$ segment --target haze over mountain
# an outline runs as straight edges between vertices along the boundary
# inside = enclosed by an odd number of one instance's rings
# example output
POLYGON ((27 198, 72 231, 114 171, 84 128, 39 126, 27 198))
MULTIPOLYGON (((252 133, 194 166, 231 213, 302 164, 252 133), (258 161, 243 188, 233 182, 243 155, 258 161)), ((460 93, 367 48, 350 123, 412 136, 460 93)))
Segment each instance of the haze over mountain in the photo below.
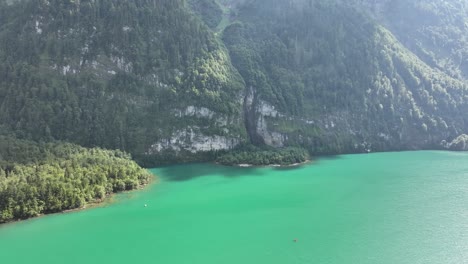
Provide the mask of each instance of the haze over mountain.
POLYGON ((334 154, 338 153, 450 147, 449 142, 468 131, 467 101, 468 55, 467 34, 468 28, 467 1, 389 1, 355 0, 351 1, 281 0, 156 0, 118 1, 27 0, 9 1, 1 0, 0 5, 0 121, 2 131, 23 139, 39 141, 63 140, 89 147, 96 146, 127 151, 143 164, 148 165, 170 161, 183 161, 214 157, 214 151, 228 150, 242 144, 267 145, 276 147, 301 146, 313 154, 334 154))

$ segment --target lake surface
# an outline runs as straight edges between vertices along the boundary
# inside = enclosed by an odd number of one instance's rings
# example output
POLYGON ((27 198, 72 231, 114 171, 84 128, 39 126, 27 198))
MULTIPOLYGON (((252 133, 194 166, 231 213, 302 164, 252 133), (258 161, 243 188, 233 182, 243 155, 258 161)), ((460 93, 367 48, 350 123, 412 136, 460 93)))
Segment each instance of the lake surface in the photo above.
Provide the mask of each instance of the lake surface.
POLYGON ((347 155, 318 160, 311 164, 295 168, 233 168, 207 164, 182 165, 153 169, 154 173, 160 176, 161 182, 142 191, 118 195, 115 202, 104 207, 71 213, 53 215, 22 222, 0 226, 0 263, 34 263, 58 264, 69 263, 166 263, 170 264, 291 263, 418 264, 455 264, 468 263, 468 153, 422 151, 414 152, 347 155))

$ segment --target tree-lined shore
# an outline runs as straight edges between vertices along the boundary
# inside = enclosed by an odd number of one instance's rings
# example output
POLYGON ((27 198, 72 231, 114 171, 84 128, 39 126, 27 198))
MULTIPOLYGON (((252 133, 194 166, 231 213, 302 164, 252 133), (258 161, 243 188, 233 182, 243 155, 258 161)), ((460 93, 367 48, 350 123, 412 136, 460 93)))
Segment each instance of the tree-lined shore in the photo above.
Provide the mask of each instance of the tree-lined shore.
POLYGON ((130 155, 118 150, 106 150, 98 148, 85 148, 69 143, 38 143, 6 136, 0 136, 0 223, 29 218, 44 214, 52 213, 81 208, 87 204, 101 201, 111 194, 122 191, 136 189, 148 183, 152 177, 148 171, 142 168, 131 159, 130 155))

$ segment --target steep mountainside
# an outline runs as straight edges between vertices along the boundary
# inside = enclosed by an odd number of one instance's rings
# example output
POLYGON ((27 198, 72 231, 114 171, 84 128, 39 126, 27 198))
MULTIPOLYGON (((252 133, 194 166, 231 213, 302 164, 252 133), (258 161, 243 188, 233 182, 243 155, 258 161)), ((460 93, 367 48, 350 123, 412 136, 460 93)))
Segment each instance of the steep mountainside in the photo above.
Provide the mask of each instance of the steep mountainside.
POLYGON ((203 21, 211 28, 213 29, 217 27, 221 21, 222 20, 223 12, 220 5, 215 1, 217 0, 190 0, 188 1, 192 9, 196 14, 200 16, 203 21))
POLYGON ((406 1, 402 0, 394 1, 385 0, 381 1, 357 0, 360 5, 365 9, 378 21, 388 27, 404 45, 417 55, 422 60, 430 66, 445 72, 451 76, 468 81, 468 1, 464 0, 441 1, 433 0, 420 0, 406 1))
POLYGON ((467 49, 467 0, 445 1, 428 0, 408 1, 338 0, 330 1, 308 0, 79 0, 0 0, 0 128, 13 133, 20 138, 34 140, 65 140, 85 146, 97 146, 128 151, 142 163, 148 166, 165 161, 190 160, 215 155, 217 151, 231 149, 242 143, 280 147, 287 146, 302 146, 314 154, 448 147, 446 143, 468 132, 467 49))
POLYGON ((398 41, 392 33, 373 19, 356 3, 336 1, 303 1, 257 0, 238 5, 237 20, 225 30, 223 39, 230 52, 233 63, 243 77, 247 87, 245 103, 247 126, 250 138, 254 142, 277 146, 290 145, 307 146, 312 153, 333 153, 401 149, 436 148, 441 146, 441 141, 452 139, 468 129, 468 119, 466 115, 468 96, 466 83, 462 80, 450 77, 444 72, 427 64, 398 41))
POLYGON ((246 138, 242 118, 242 94, 244 89, 242 80, 231 64, 226 50, 205 24, 190 11, 183 0, 151 0, 129 1, 122 0, 78 1, 48 0, 26 1, 0 2, 0 122, 6 129, 14 131, 19 137, 36 140, 66 140, 87 146, 100 146, 108 148, 117 148, 139 154, 155 154, 166 151, 166 157, 175 151, 184 150, 189 154, 199 151, 224 149, 229 148, 246 138))

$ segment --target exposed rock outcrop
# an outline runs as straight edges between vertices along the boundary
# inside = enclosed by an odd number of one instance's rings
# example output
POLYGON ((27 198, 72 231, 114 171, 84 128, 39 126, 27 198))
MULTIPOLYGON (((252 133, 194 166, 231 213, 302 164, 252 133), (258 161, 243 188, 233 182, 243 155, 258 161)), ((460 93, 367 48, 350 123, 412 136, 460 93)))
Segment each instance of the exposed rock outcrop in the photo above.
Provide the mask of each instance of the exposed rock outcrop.
POLYGON ((447 145, 448 149, 456 151, 468 151, 468 135, 464 134, 462 134, 456 138, 450 143, 447 145))
POLYGON ((201 132, 199 127, 188 127, 188 128, 174 132, 170 138, 163 139, 152 145, 146 154, 155 154, 170 150, 177 152, 184 150, 192 153, 223 150, 228 150, 233 148, 241 142, 240 138, 229 137, 217 135, 206 135, 201 132))

